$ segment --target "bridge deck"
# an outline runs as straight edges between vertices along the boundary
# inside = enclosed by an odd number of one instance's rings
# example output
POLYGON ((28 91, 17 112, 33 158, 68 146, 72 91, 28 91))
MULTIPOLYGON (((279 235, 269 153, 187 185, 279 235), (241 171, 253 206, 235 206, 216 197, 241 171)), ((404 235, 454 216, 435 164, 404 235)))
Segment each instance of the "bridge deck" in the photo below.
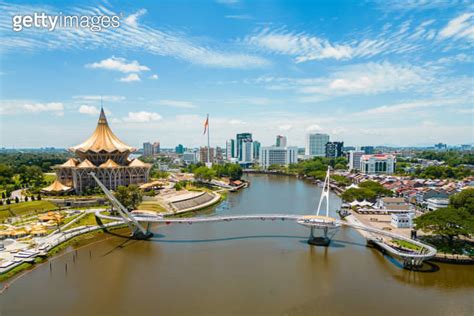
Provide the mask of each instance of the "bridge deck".
MULTIPOLYGON (((338 226, 345 226, 368 232, 370 235, 365 238, 376 243, 394 256, 404 259, 425 260, 432 258, 436 253, 436 249, 428 245, 401 235, 396 234, 372 227, 366 226, 356 221, 343 221, 333 218, 324 216, 277 214, 255 214, 253 215, 223 216, 195 217, 189 218, 166 218, 159 216, 133 216, 138 222, 159 223, 172 224, 170 223, 183 224, 203 223, 214 222, 225 222, 247 220, 272 220, 282 220, 303 221, 309 218, 320 218, 331 219, 331 222, 338 226), (392 238, 407 241, 422 248, 421 253, 410 253, 401 251, 391 247, 372 234, 386 236, 392 238)), ((98 209, 96 216, 103 219, 107 219, 116 221, 119 220, 125 221, 120 217, 104 215, 98 209)))

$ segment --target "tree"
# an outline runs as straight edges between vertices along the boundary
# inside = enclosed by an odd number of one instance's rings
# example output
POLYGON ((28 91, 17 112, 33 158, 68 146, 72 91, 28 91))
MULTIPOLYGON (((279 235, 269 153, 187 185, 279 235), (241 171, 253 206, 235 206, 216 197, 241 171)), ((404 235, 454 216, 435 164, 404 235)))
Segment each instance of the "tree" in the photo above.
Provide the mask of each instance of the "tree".
POLYGON ((194 170, 194 174, 195 178, 199 181, 206 181, 208 182, 212 180, 212 179, 216 174, 216 172, 212 169, 211 169, 204 166, 202 167, 198 167, 198 168, 194 170))
POLYGON ((12 177, 14 176, 14 172, 13 168, 8 165, 1 163, 0 164, 0 184, 4 185, 13 183, 13 181, 12 177))
POLYGON ((368 189, 372 191, 377 195, 392 196, 393 194, 393 192, 385 188, 379 183, 374 181, 369 180, 367 181, 361 182, 359 185, 360 188, 364 188, 368 189))
POLYGON ((422 215, 414 219, 417 228, 427 232, 431 232, 442 237, 447 239, 449 244, 452 245, 454 240, 457 236, 468 236, 474 233, 474 218, 465 208, 457 209, 450 206, 449 207, 436 210, 422 215))
POLYGON ((453 207, 456 208, 463 208, 470 212, 471 215, 474 215, 474 188, 468 188, 470 189, 465 189, 460 192, 451 196, 449 204, 453 207))
POLYGON ((41 186, 44 182, 44 178, 43 173, 40 167, 36 166, 23 166, 19 168, 20 178, 20 182, 25 185, 36 187, 37 187, 41 186))
POLYGON ((114 194, 115 198, 125 207, 130 210, 135 209, 136 209, 138 205, 142 202, 142 194, 138 186, 134 185, 131 185, 127 187, 125 186, 118 186, 114 194))

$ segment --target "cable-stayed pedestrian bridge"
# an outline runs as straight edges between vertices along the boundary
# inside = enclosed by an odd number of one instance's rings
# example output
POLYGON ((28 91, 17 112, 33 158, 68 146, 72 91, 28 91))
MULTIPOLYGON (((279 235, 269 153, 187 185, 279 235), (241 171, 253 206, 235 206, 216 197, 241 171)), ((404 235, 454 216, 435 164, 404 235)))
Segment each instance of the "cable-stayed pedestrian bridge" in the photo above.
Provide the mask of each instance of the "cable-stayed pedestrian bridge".
POLYGON ((356 229, 367 239, 367 242, 375 244, 379 249, 397 259, 402 263, 404 267, 413 268, 421 266, 424 261, 434 257, 436 253, 436 249, 431 246, 404 236, 364 225, 349 216, 349 221, 343 221, 329 216, 329 169, 328 169, 316 215, 270 214, 230 215, 223 216, 219 215, 204 217, 176 218, 165 217, 158 215, 153 215, 143 212, 129 212, 97 178, 92 172, 91 175, 102 189, 111 202, 115 207, 120 216, 113 216, 105 214, 99 210, 95 213, 97 218, 115 221, 122 221, 129 226, 132 232, 132 237, 139 239, 147 239, 152 237, 153 233, 149 231, 150 224, 154 223, 159 224, 187 224, 219 222, 246 221, 253 220, 268 221, 293 221, 310 229, 310 235, 307 243, 315 245, 322 245, 327 246, 340 227, 344 226, 356 229), (404 241, 414 245, 417 250, 409 251, 399 247, 395 247, 388 243, 387 238, 404 241), (326 203, 325 215, 320 215, 321 211, 321 207, 324 199, 326 203), (316 232, 321 232, 320 236, 316 236, 316 232))

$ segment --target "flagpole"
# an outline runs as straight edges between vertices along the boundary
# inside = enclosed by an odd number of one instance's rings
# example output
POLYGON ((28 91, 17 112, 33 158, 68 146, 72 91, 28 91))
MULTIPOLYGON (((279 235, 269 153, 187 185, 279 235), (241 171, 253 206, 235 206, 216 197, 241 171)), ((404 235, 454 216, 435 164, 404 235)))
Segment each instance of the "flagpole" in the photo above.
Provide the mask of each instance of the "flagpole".
POLYGON ((208 164, 212 163, 211 162, 210 151, 210 129, 209 118, 209 114, 207 114, 207 120, 208 124, 207 128, 208 144, 208 164))

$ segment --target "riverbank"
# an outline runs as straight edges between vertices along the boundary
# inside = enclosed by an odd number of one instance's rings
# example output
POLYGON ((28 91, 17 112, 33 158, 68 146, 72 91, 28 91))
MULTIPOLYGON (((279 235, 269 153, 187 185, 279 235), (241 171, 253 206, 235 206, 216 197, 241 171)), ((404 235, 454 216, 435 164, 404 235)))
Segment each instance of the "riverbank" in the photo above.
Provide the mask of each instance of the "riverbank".
MULTIPOLYGON (((14 254, 11 254, 11 260, 4 262, 0 267, 0 281, 4 281, 23 271, 31 268, 34 264, 39 263, 47 259, 69 246, 73 243, 87 238, 96 234, 104 229, 114 229, 123 227, 124 223, 121 221, 109 223, 100 226, 85 226, 68 230, 50 235, 44 238, 44 242, 34 250, 23 251, 24 254, 21 258, 14 254)), ((18 254, 22 254, 22 252, 18 252, 18 254)))

